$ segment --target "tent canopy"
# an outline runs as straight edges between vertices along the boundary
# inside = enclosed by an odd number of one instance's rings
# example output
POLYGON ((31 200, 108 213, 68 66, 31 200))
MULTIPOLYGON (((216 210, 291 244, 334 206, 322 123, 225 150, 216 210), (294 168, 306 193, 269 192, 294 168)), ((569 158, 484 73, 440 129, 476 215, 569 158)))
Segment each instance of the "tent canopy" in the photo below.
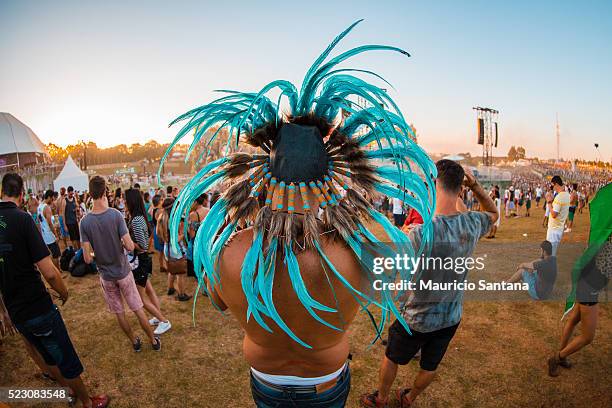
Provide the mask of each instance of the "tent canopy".
POLYGON ((66 187, 72 186, 77 191, 83 192, 88 190, 89 179, 87 174, 80 170, 70 155, 69 155, 62 170, 54 182, 54 190, 58 190, 62 187, 68 188, 66 187))
POLYGON ((9 113, 4 112, 0 112, 0 155, 16 153, 40 153, 48 155, 44 145, 35 133, 27 126, 9 113))
POLYGON ((460 155, 449 155, 444 157, 443 158, 443 159, 455 161, 461 161, 465 159, 466 158, 460 155))

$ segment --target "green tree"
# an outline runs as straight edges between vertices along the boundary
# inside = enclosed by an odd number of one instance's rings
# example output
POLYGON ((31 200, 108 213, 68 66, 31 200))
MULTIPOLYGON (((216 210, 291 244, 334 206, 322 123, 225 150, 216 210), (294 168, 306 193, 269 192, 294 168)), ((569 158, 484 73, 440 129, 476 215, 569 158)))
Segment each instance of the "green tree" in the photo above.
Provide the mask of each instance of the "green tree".
POLYGON ((511 146, 511 147, 507 155, 509 161, 516 161, 517 159, 517 149, 514 147, 516 146, 511 146))

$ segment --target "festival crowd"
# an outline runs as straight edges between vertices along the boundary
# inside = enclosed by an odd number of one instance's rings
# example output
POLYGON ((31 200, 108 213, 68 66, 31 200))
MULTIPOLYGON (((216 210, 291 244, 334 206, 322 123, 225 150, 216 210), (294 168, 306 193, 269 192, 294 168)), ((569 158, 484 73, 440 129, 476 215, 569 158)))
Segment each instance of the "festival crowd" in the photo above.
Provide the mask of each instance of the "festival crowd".
MULTIPOLYGON (((78 193, 71 187, 37 193, 25 191, 19 174, 9 173, 3 177, 0 210, 3 230, 0 234, 3 260, 2 307, 2 333, 19 332, 29 355, 47 377, 70 389, 73 401, 79 400, 84 407, 105 407, 110 403, 107 395, 93 396, 81 378, 84 369, 52 297, 63 304, 71 297, 59 270, 64 270, 78 277, 91 273, 98 273, 104 300, 135 352, 141 352, 145 342, 156 352, 161 351, 161 338, 172 326, 149 279, 153 268, 152 256, 158 256, 159 271, 167 274, 167 294, 182 303, 193 298, 186 291, 186 280, 196 276, 193 260, 194 238, 211 207, 221 197, 221 192, 204 193, 194 202, 187 219, 180 222, 178 251, 170 245, 170 213, 179 194, 179 187, 143 190, 137 182, 127 190, 111 189, 103 177, 91 177, 88 191, 78 193), (137 319, 144 338, 134 332, 126 316, 124 302, 137 319), (43 279, 52 290, 46 290, 43 279)), ((487 192, 472 174, 453 162, 443 159, 438 164, 436 213, 432 254, 445 255, 447 250, 442 244, 456 233, 468 238, 461 248, 454 248, 453 257, 470 256, 481 237, 494 238, 502 217, 530 216, 532 207, 541 208, 544 213, 543 225, 547 230, 540 258, 520 265, 508 282, 527 282, 532 299, 543 300, 550 296, 557 272, 556 257, 563 234, 571 232, 574 212, 582 212, 599 189, 605 186, 604 180, 593 180, 580 186, 576 182, 567 186, 557 174, 548 181, 525 176, 516 177, 503 192, 494 184, 487 192)), ((409 406, 433 380, 438 366, 460 323, 461 311, 447 307, 448 301, 438 303, 424 302, 413 292, 401 305, 403 315, 410 324, 411 334, 397 321, 390 327, 385 354, 380 367, 380 382, 375 390, 361 397, 362 405, 370 407, 385 407, 390 399, 390 390, 399 367, 418 357, 421 368, 412 386, 398 390, 397 397, 402 406, 409 406)), ((558 353, 548 360, 550 376, 559 375, 558 367, 571 367, 567 357, 591 342, 595 333, 597 313, 597 293, 592 292, 572 312, 564 328, 558 353), (583 329, 579 336, 571 338, 572 331, 580 321, 583 329)), ((423 218, 414 208, 407 208, 401 200, 380 195, 369 199, 373 206, 407 234, 416 247, 420 241, 423 218)), ((350 384, 346 363, 332 375, 315 377, 314 384, 327 389, 328 398, 345 401, 350 384)), ((266 406, 265 401, 286 390, 276 377, 253 370, 253 393, 258 406, 266 406)), ((609 277, 599 274, 598 290, 606 287, 609 277)), ((217 304, 224 305, 224 300, 212 291, 217 304)), ((458 291, 456 303, 462 302, 458 291)))

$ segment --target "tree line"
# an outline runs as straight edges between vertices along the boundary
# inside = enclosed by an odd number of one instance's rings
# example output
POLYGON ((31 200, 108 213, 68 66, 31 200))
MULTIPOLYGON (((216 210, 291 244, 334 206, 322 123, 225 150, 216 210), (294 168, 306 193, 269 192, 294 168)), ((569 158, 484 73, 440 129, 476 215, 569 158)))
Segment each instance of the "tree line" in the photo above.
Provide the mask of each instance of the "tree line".
POLYGON ((99 147, 95 142, 84 142, 70 145, 63 147, 51 143, 46 146, 52 161, 57 163, 61 163, 65 161, 68 155, 70 155, 83 166, 86 162, 87 165, 107 164, 125 162, 139 162, 143 160, 159 160, 169 146, 168 144, 161 144, 154 140, 150 140, 144 144, 134 143, 130 145, 122 144, 106 148, 99 147))
MULTIPOLYGON (((160 143, 154 140, 150 140, 145 143, 121 144, 106 148, 97 146, 95 142, 90 141, 71 144, 65 147, 59 146, 50 142, 46 147, 53 163, 63 163, 69 155, 84 168, 88 165, 123 163, 137 163, 147 160, 151 162, 159 161, 169 147, 169 143, 160 143)), ((205 149, 205 142, 199 143, 191 154, 190 161, 194 166, 200 157, 208 155, 207 161, 219 158, 226 150, 227 131, 223 129, 212 143, 205 149)), ((174 152, 186 152, 190 145, 180 144, 173 149, 174 152)), ((216 128, 209 130, 208 136, 215 132, 216 128)))

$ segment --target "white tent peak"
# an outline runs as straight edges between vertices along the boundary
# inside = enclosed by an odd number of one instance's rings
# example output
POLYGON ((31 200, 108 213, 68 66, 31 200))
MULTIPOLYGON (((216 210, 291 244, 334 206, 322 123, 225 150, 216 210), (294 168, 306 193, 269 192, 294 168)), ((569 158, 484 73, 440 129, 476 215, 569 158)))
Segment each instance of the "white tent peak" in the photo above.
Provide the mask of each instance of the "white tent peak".
POLYGON ((64 176, 71 176, 69 177, 76 175, 85 174, 77 165, 71 156, 72 155, 68 155, 63 168, 59 175, 58 174, 58 178, 62 178, 64 176))
POLYGON ((461 155, 448 155, 444 157, 443 158, 443 159, 448 160, 457 161, 461 161, 465 159, 465 157, 461 155))
POLYGON ((84 191, 88 190, 88 175, 81 170, 77 165, 70 155, 67 158, 63 168, 54 182, 54 189, 58 190, 62 187, 72 186, 77 191, 84 191))
POLYGON ((0 112, 0 154, 21 153, 41 153, 48 155, 45 146, 35 133, 26 125, 11 114, 6 112, 0 112))

